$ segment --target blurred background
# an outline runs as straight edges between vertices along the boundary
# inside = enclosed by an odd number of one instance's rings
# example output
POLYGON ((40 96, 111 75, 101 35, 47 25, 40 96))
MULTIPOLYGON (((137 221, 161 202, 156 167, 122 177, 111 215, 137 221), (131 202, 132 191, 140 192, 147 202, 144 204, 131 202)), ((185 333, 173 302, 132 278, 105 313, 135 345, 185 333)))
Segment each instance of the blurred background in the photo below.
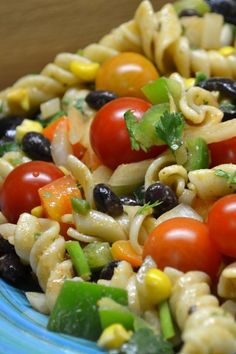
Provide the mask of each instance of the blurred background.
MULTIPOLYGON (((17 79, 23 75, 40 71, 44 65, 53 60, 56 54, 63 51, 69 51, 74 52, 90 43, 98 41, 101 37, 109 32, 113 28, 124 22, 132 19, 133 15, 141 0, 42 0, 0 0, 0 38, 1 42, 0 65, 0 89, 12 84, 17 79)), ((161 0, 152 0, 153 6, 156 10, 169 1, 161 0)))

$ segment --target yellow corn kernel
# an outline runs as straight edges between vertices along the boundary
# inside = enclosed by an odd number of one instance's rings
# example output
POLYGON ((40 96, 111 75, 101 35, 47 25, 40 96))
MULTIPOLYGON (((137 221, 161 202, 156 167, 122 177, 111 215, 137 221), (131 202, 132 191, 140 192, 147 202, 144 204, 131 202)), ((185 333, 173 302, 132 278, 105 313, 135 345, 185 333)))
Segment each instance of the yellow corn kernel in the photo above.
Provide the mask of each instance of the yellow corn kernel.
POLYGON ((99 64, 97 63, 84 63, 77 61, 72 61, 70 65, 70 69, 72 73, 78 77, 80 79, 84 81, 94 81, 96 77, 98 69, 99 69, 99 64))
POLYGON ((15 104, 22 106, 20 107, 26 111, 28 111, 30 108, 30 102, 29 97, 28 90, 23 88, 17 88, 9 91, 9 92, 7 95, 7 100, 10 105, 17 105, 15 104))
POLYGON ((132 335, 132 331, 128 331, 120 324, 113 324, 106 328, 105 328, 100 337, 98 340, 98 345, 103 348, 110 350, 112 349, 116 349, 120 348, 123 344, 129 340, 132 335))
POLYGON ((172 286, 169 277, 163 272, 158 269, 149 269, 146 274, 145 279, 145 284, 148 291, 149 300, 154 304, 157 304, 169 298, 171 294, 171 292, 172 286))
POLYGON ((16 128, 16 139, 19 143, 20 142, 25 134, 29 132, 36 132, 40 133, 44 130, 43 129, 42 125, 38 122, 27 119, 24 119, 22 123, 18 126, 16 128))
POLYGON ((226 46, 221 48, 217 51, 224 56, 228 56, 234 54, 235 54, 235 48, 231 46, 226 46))
POLYGON ((31 210, 31 214, 34 216, 39 218, 43 216, 43 210, 42 206, 38 206, 36 207, 31 210))
POLYGON ((187 78, 189 79, 184 79, 185 88, 188 89, 192 87, 193 85, 194 87, 195 82, 195 78, 187 78))

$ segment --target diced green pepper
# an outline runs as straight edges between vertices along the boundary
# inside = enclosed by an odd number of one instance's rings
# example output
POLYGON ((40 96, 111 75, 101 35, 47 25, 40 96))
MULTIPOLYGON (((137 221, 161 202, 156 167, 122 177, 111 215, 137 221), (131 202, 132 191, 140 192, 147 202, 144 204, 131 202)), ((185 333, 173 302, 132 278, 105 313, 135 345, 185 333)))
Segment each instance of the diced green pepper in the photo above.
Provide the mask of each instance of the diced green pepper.
POLYGON ((85 200, 81 198, 76 197, 72 197, 71 200, 72 207, 75 212, 79 214, 85 215, 89 212, 90 208, 90 207, 89 203, 85 200))
POLYGON ((134 328, 134 320, 136 316, 135 314, 128 310, 128 308, 119 304, 113 300, 109 298, 102 298, 98 303, 99 311, 98 309, 102 327, 103 330, 113 324, 118 323, 128 330, 133 330, 134 328))
POLYGON ((97 340, 102 332, 102 329, 99 316, 97 303, 101 298, 106 297, 110 298, 122 305, 127 305, 127 291, 123 289, 111 287, 94 283, 71 280, 66 280, 64 283, 56 302, 55 306, 50 316, 48 324, 48 329, 52 331, 59 332, 91 340, 97 340))
POLYGON ((100 270, 104 267, 111 261, 113 260, 113 259, 110 246, 108 242, 93 242, 83 247, 83 251, 87 259, 89 266, 91 269, 96 271, 100 270))
POLYGON ((145 95, 152 104, 170 103, 169 102, 169 96, 170 94, 173 98, 177 106, 179 101, 181 97, 181 86, 176 80, 167 78, 166 77, 162 77, 158 79, 149 83, 143 87, 142 86, 142 90, 145 95))
POLYGON ((210 7, 205 0, 180 0, 175 2, 174 3, 173 5, 177 13, 180 14, 183 10, 190 9, 196 10, 199 14, 203 15, 205 13, 210 12, 210 7))
POLYGON ((89 280, 91 274, 87 259, 78 241, 67 241, 66 244, 66 249, 68 252, 71 258, 74 267, 78 275, 82 277, 85 280, 89 280))
POLYGON ((200 169, 208 168, 209 164, 209 153, 207 144, 204 139, 200 137, 195 139, 186 141, 187 153, 188 156, 187 161, 184 165, 184 166, 188 172, 189 171, 200 169))

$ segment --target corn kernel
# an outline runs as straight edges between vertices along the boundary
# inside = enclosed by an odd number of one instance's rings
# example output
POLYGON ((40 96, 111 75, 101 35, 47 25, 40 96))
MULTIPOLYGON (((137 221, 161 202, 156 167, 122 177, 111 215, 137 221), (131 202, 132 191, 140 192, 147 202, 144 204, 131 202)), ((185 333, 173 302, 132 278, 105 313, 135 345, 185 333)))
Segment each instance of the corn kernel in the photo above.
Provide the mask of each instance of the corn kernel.
POLYGON ((26 111, 28 111, 30 108, 30 104, 28 91, 27 89, 19 88, 15 88, 17 89, 10 90, 10 91, 7 95, 7 100, 10 105, 13 104, 13 105, 15 104, 19 105, 26 111))
POLYGON ((132 331, 128 331, 120 324, 114 324, 104 329, 98 341, 98 345, 103 348, 110 350, 112 349, 116 349, 120 348, 123 344, 129 340, 132 335, 132 331))
POLYGON ((235 54, 235 48, 231 46, 226 46, 221 48, 217 51, 224 56, 228 56, 234 54, 235 54))
POLYGON ((17 125, 16 132, 16 139, 19 143, 20 142, 25 134, 29 132, 36 132, 40 133, 44 130, 43 129, 42 125, 38 122, 27 119, 24 119, 22 123, 18 126, 17 125))
POLYGON ((34 216, 39 218, 43 216, 43 210, 42 206, 38 206, 36 207, 31 210, 31 214, 34 216))
POLYGON ((172 285, 171 284, 169 277, 163 272, 157 269, 149 269, 146 274, 145 279, 145 284, 147 288, 148 292, 149 299, 153 304, 157 304, 169 298, 171 294, 172 285))
POLYGON ((98 69, 99 69, 99 64, 97 63, 84 63, 77 61, 72 61, 70 65, 70 69, 72 73, 78 77, 80 79, 84 81, 94 81, 96 77, 98 69))
POLYGON ((189 78, 184 80, 185 88, 188 89, 192 87, 193 85, 194 87, 195 82, 195 78, 189 78))

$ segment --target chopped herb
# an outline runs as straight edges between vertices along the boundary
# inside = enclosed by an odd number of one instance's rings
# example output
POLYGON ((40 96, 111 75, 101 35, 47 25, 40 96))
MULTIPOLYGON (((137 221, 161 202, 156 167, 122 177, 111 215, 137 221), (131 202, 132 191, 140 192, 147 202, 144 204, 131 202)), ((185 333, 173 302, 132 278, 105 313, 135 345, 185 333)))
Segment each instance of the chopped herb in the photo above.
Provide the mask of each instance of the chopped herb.
POLYGON ((171 113, 167 111, 160 117, 160 119, 156 124, 156 132, 159 138, 167 144, 174 153, 183 143, 183 139, 182 136, 184 125, 184 119, 182 113, 171 113))
POLYGON ((196 86, 201 82, 207 80, 208 78, 206 74, 202 72, 197 72, 195 78, 195 86, 196 86))
POLYGON ((34 240, 36 241, 41 235, 41 233, 39 232, 35 232, 34 235, 34 240))
POLYGON ((118 350, 112 350, 108 353, 113 354, 132 354, 130 353, 137 354, 174 354, 173 347, 172 349, 172 344, 165 340, 160 335, 156 335, 151 329, 147 328, 141 328, 136 332, 134 333, 129 341, 121 346, 118 350))
POLYGON ((63 98, 65 99, 62 99, 62 104, 66 106, 68 106, 70 102, 71 101, 67 98, 63 98))
POLYGON ((84 106, 84 102, 85 102, 84 98, 79 98, 74 105, 74 107, 82 113, 84 113, 83 106, 84 106))
POLYGON ((215 169, 215 175, 221 177, 225 178, 229 184, 236 184, 236 170, 232 172, 227 172, 223 170, 219 169, 215 169))
POLYGON ((220 109, 226 112, 235 111, 236 109, 236 105, 233 104, 229 102, 222 102, 220 105, 220 109))
POLYGON ((156 200, 158 201, 153 202, 155 203, 150 204, 150 202, 149 202, 145 204, 141 207, 138 210, 136 214, 137 215, 144 214, 150 211, 150 209, 151 209, 163 203, 161 202, 163 201, 156 200))
POLYGON ((7 142, 0 145, 0 157, 1 157, 6 153, 12 151, 21 151, 19 145, 17 143, 13 142, 7 142))

